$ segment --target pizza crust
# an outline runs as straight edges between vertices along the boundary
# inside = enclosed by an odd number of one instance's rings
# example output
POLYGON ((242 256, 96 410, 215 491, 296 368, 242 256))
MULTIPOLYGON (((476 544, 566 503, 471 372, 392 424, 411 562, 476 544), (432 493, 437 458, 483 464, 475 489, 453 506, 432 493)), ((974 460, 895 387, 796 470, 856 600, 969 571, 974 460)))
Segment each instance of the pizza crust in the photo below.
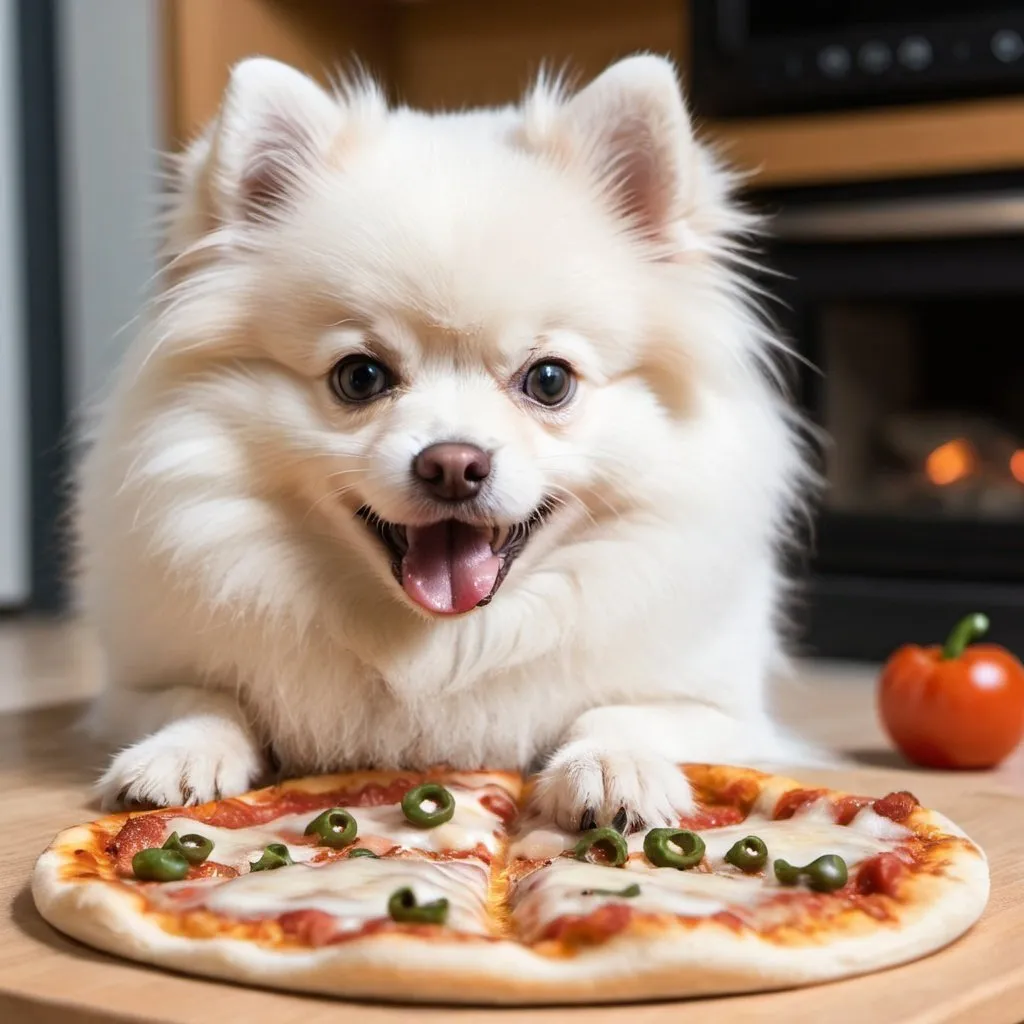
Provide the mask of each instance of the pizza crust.
POLYGON ((983 857, 966 854, 949 864, 944 878, 914 878, 915 898, 899 924, 816 945, 780 945, 712 923, 689 929, 683 926, 650 935, 627 932, 568 957, 548 958, 512 941, 438 937, 427 942, 406 934, 381 933, 318 949, 294 951, 273 950, 233 938, 196 939, 170 934, 139 910, 140 898, 114 884, 78 885, 60 878, 62 857, 52 849, 40 859, 31 888, 39 911, 55 928, 88 945, 113 954, 162 967, 255 985, 339 996, 387 998, 429 1003, 502 1004, 617 1002, 748 992, 806 985, 859 974, 911 961, 945 946, 966 931, 982 913, 989 894, 988 870, 983 857))
MULTIPOLYGON (((990 893, 986 856, 968 840, 944 850, 941 872, 910 875, 902 886, 895 921, 857 920, 784 941, 713 921, 641 920, 602 943, 552 955, 516 941, 442 932, 429 935, 382 931, 318 948, 275 948, 228 936, 198 938, 167 932, 145 908, 142 896, 115 880, 94 879, 84 883, 67 871, 72 852, 93 834, 86 825, 63 832, 37 862, 31 889, 39 913, 58 930, 94 948, 156 966, 253 985, 338 996, 430 1003, 523 1005, 637 1001, 759 991, 802 986, 866 973, 911 961, 940 949, 967 931, 982 914, 990 893)), ((923 810, 928 825, 945 834, 967 840, 962 831, 938 813, 923 810)), ((774 778, 765 789, 779 790, 774 778)))

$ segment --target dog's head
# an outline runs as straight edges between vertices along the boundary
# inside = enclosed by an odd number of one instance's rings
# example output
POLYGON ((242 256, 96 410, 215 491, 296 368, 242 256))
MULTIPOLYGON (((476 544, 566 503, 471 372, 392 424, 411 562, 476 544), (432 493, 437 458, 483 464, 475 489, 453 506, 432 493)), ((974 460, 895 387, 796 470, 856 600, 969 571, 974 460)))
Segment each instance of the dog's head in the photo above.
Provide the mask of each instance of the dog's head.
POLYGON ((288 510, 294 528, 336 539, 410 606, 437 615, 465 613, 489 602, 506 579, 523 579, 542 562, 541 552, 655 501, 683 474, 671 434, 700 400, 700 377, 738 356, 729 326, 741 304, 717 276, 720 255, 743 220, 726 200, 727 180, 695 141, 672 67, 660 58, 623 60, 573 96, 543 81, 515 108, 436 117, 388 106, 372 86, 358 85, 330 95, 305 76, 270 60, 252 59, 236 67, 217 122, 185 158, 185 190, 173 217, 172 236, 178 255, 163 307, 163 344, 193 381, 190 401, 205 404, 241 452, 248 486, 288 510))

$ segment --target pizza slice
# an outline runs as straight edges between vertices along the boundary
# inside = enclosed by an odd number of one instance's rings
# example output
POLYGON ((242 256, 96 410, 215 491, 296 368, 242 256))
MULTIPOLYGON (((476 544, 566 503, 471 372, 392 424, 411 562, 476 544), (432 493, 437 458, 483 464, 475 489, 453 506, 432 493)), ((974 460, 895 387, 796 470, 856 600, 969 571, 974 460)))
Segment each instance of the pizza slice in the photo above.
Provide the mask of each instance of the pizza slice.
POLYGON ((517 938, 541 955, 574 965, 565 973, 601 979, 601 988, 621 998, 648 998, 685 992, 695 995, 797 985, 861 973, 915 959, 952 941, 978 919, 988 898, 988 871, 984 853, 949 820, 920 806, 910 793, 893 793, 879 799, 803 787, 796 781, 751 770, 714 766, 687 767, 700 809, 674 826, 623 836, 607 827, 576 835, 526 821, 512 841, 508 858, 510 921, 517 938))
POLYGON ((229 938, 279 950, 315 948, 383 931, 414 931, 425 926, 444 926, 445 934, 487 936, 494 931, 491 896, 507 823, 514 819, 521 780, 515 774, 434 772, 424 774, 376 773, 297 780, 243 797, 189 808, 113 816, 65 832, 39 863, 36 895, 71 934, 91 928, 89 919, 121 920, 126 928, 104 944, 117 953, 124 934, 138 933, 141 926, 185 939, 229 938))

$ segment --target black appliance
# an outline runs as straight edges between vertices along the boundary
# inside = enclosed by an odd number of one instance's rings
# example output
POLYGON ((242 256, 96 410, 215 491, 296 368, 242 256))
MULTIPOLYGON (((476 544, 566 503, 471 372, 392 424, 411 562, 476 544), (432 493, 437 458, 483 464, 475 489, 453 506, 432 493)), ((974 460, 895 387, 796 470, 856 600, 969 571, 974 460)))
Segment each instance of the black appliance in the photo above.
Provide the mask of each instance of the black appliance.
POLYGON ((826 437, 821 454, 827 485, 815 518, 810 565, 804 567, 804 600, 797 616, 804 628, 804 650, 818 656, 878 660, 906 641, 939 642, 958 617, 976 610, 991 615, 994 640, 1024 651, 1024 172, 957 180, 853 185, 775 192, 750 198, 774 218, 766 261, 779 275, 764 280, 781 301, 776 310, 791 343, 803 358, 799 399, 826 437))
POLYGON ((720 118, 828 110, 1000 94, 1024 90, 1024 3, 990 0, 691 0, 691 92, 696 109, 704 116, 720 118))

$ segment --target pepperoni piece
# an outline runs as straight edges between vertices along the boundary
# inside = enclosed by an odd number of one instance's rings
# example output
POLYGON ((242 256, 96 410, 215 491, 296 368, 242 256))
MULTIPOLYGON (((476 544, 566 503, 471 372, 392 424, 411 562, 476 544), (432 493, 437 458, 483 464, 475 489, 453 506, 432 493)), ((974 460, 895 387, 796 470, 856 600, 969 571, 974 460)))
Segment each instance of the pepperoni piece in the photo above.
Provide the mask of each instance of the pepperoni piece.
POLYGON ((897 823, 903 822, 920 803, 914 795, 906 791, 891 793, 875 801, 873 808, 878 815, 888 818, 897 823))
POLYGON ((907 869, 905 864, 893 853, 882 853, 862 863, 857 872, 855 884, 858 892, 864 895, 877 894, 894 897, 900 881, 907 869))
POLYGON ((739 824, 746 818, 741 808, 730 806, 711 806, 701 808, 689 815, 685 815, 680 819, 678 827, 684 829, 698 831, 739 824))
POLYGON ((479 795, 479 802, 486 810, 500 818, 506 826, 511 824, 518 814, 516 806, 510 797, 502 791, 494 789, 479 795))
MULTIPOLYGON (((252 804, 234 799, 221 801, 210 810, 197 812, 188 808, 175 813, 199 818, 212 825, 235 828, 265 824, 279 817, 296 814, 316 812, 334 806, 343 806, 352 808, 381 806, 399 803, 406 792, 422 780, 410 778, 398 778, 385 785, 371 782, 360 786, 320 792, 306 792, 299 789, 284 789, 269 793, 262 801, 252 804)), ((515 808, 510 798, 496 787, 480 799, 493 813, 514 818, 515 808), (493 796, 494 807, 485 802, 493 796)))
POLYGON ((187 879, 212 878, 233 878, 239 876, 239 871, 234 867, 210 861, 206 861, 200 864, 191 866, 187 879))
POLYGON ((559 918, 551 922, 545 930, 542 939, 559 941, 570 944, 579 945, 593 944, 603 941, 626 928, 632 916, 631 908, 621 903, 609 903, 585 916, 570 915, 559 918))
POLYGON ((826 789, 794 789, 783 794, 776 803, 773 816, 775 820, 785 820, 793 817, 795 813, 806 805, 812 803, 828 794, 826 789))
MULTIPOLYGON (((202 816, 202 820, 212 826, 233 829, 244 828, 263 823, 280 813, 274 808, 269 806, 265 809, 273 813, 263 813, 263 806, 255 806, 236 799, 227 799, 217 803, 210 813, 202 816)), ((199 817, 199 815, 190 815, 186 807, 185 816, 199 817)))
POLYGON ((144 849, 161 846, 165 838, 166 828, 166 814, 150 814, 129 817, 107 850, 108 854, 114 858, 116 872, 123 876, 133 876, 132 860, 136 853, 144 849))
POLYGON ((334 938, 338 928, 338 922, 331 914, 315 909, 303 909, 285 913, 277 919, 283 931, 305 945, 316 947, 324 946, 334 938))
POLYGON ((873 798, 851 795, 846 795, 834 801, 836 824, 843 826, 849 825, 858 812, 873 802, 873 798))

